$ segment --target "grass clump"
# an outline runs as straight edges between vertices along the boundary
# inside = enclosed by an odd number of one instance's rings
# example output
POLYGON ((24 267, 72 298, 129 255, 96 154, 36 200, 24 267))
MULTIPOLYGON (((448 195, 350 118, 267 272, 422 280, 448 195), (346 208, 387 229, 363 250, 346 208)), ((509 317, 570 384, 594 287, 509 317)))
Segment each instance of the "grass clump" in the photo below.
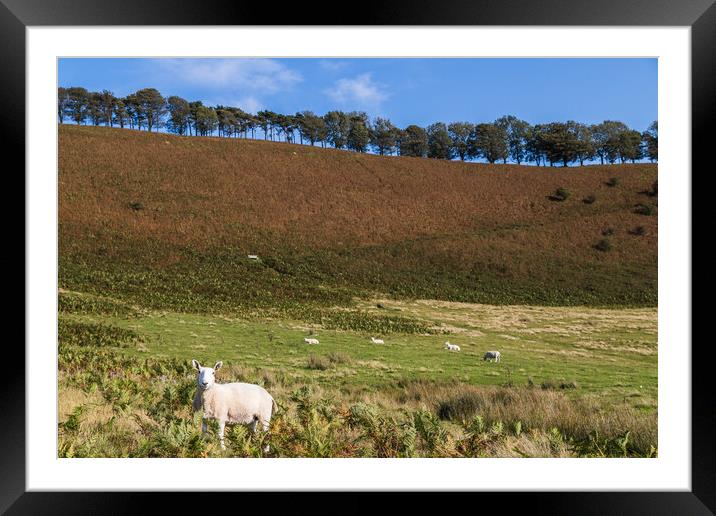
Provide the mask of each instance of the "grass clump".
POLYGON ((608 252, 612 250, 613 246, 611 242, 608 238, 604 238, 599 241, 594 247, 598 250, 604 252, 608 252))
POLYGON ((343 364, 350 363, 351 359, 349 355, 344 352, 338 351, 334 351, 327 355, 328 360, 333 364, 343 364))
POLYGON ((332 364, 328 357, 311 354, 307 360, 307 368, 313 370, 318 370, 323 371, 329 369, 332 365, 332 364))
POLYGON ((334 351, 324 356, 313 354, 309 355, 307 362, 307 368, 313 370, 319 370, 323 371, 336 366, 338 364, 346 364, 351 362, 350 356, 344 352, 338 351, 334 351))
POLYGON ((650 216, 655 214, 656 210, 655 206, 642 204, 638 204, 634 206, 633 212, 641 215, 650 216))
POLYGON ((468 419, 480 411, 483 405, 484 401, 483 397, 474 392, 467 392, 439 401, 437 408, 437 414, 440 419, 456 421, 463 421, 468 419))
POLYGON ((655 429, 650 422, 656 415, 643 414, 628 406, 614 407, 604 412, 594 399, 572 399, 560 391, 577 388, 577 382, 549 380, 543 383, 551 386, 547 389, 512 388, 461 386, 457 387, 458 392, 441 399, 442 389, 437 391, 436 412, 438 417, 463 424, 472 443, 471 449, 474 454, 480 447, 484 453, 489 435, 504 435, 507 428, 512 428, 514 434, 530 435, 537 440, 536 434, 552 435, 554 443, 560 442, 562 450, 574 450, 581 456, 585 454, 595 456, 598 449, 602 450, 606 456, 623 456, 625 449, 628 456, 653 456, 656 439, 655 429), (623 448, 612 445, 622 439, 626 431, 632 436, 639 435, 638 442, 631 440, 623 448), (483 446, 476 446, 475 439, 482 442, 483 446), (595 410, 600 413, 600 417, 594 418, 595 410))
POLYGON ((605 184, 610 187, 615 187, 619 185, 620 183, 620 179, 616 177, 611 177, 611 178, 607 180, 605 184))
POLYGON ((540 385, 543 390, 551 390, 558 389, 563 390, 570 389, 574 389, 578 388, 578 384, 575 380, 570 381, 562 380, 558 381, 553 379, 548 379, 543 381, 540 385))
POLYGON ((653 183, 650 191, 650 195, 655 198, 658 194, 658 180, 653 183))
POLYGON ((550 200, 557 201, 559 202, 564 201, 569 198, 571 194, 568 190, 563 187, 560 187, 556 189, 556 191, 550 196, 550 200))
POLYGON ((555 381, 551 379, 547 379, 543 381, 542 381, 540 385, 541 389, 546 390, 556 389, 557 385, 555 381))

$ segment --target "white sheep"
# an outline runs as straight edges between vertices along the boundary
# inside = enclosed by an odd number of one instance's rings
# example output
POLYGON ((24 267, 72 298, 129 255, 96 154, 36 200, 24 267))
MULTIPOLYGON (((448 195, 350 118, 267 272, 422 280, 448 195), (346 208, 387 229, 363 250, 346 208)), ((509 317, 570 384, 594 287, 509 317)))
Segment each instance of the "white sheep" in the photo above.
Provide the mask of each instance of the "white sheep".
POLYGON ((458 352, 460 351, 460 347, 457 345, 452 344, 447 341, 445 343, 444 349, 446 349, 450 351, 458 352))
POLYGON ((500 362, 501 355, 499 351, 488 351, 484 354, 483 359, 485 361, 490 360, 496 362, 500 362))
POLYGON ((314 338, 304 338, 304 342, 308 344, 312 344, 316 345, 319 344, 319 340, 314 338))
POLYGON ((248 255, 248 259, 251 260, 257 261, 259 259, 258 255, 248 255))
MULTIPOLYGON (((236 383, 220 384, 215 382, 215 372, 222 367, 222 361, 217 362, 213 368, 201 366, 197 360, 192 360, 192 365, 198 371, 197 380, 198 388, 193 401, 193 409, 195 413, 203 408, 202 431, 205 435, 207 431, 207 419, 217 419, 219 426, 218 433, 221 449, 225 449, 224 440, 224 429, 226 423, 232 424, 236 423, 248 424, 252 432, 256 431, 257 424, 260 422, 264 431, 268 430, 272 413, 277 407, 273 398, 264 388, 258 385, 245 383, 236 383)), ((268 444, 263 450, 268 451, 268 444)))
POLYGON ((376 339, 375 337, 371 337, 371 339, 372 343, 377 344, 384 344, 384 340, 382 339, 376 339))

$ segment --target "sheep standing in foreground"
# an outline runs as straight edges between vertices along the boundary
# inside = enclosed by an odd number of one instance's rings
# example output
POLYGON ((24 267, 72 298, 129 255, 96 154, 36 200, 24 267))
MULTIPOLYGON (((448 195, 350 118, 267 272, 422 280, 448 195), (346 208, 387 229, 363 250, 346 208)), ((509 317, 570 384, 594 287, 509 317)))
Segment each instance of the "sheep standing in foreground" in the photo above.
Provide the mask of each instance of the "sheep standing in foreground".
POLYGON ((371 337, 371 339, 372 343, 377 344, 384 344, 384 340, 382 339, 376 339, 375 337, 371 337))
POLYGON ((499 351, 488 351, 484 354, 483 359, 484 361, 488 361, 488 360, 496 362, 500 362, 501 355, 499 351))
MULTIPOLYGON (((224 442, 224 425, 237 423, 248 424, 252 431, 256 432, 256 426, 260 422, 264 431, 268 430, 272 413, 277 406, 271 395, 262 387, 258 385, 245 383, 236 383, 220 384, 215 382, 215 372, 222 367, 222 361, 217 362, 213 368, 201 366, 197 360, 192 360, 192 365, 197 371, 197 380, 198 388, 193 401, 194 413, 203 408, 202 431, 205 435, 207 431, 207 419, 216 419, 219 424, 218 434, 222 451, 225 447, 224 442)), ((263 450, 268 451, 268 444, 263 450)))
POLYGON ((450 351, 458 352, 460 351, 460 347, 457 345, 452 344, 446 341, 445 344, 444 348, 450 351))
POLYGON ((304 342, 308 344, 319 344, 319 340, 314 338, 304 338, 304 342))

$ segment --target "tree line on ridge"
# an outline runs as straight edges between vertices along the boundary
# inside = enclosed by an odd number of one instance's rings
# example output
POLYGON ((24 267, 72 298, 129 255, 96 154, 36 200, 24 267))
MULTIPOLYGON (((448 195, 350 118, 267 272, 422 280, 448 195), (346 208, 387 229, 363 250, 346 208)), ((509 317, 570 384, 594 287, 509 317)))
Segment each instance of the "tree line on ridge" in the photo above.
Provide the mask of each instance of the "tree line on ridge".
POLYGON ((576 121, 556 122, 532 125, 512 115, 506 115, 492 122, 476 123, 462 121, 449 123, 439 122, 423 127, 412 124, 404 128, 397 127, 389 119, 378 117, 372 119, 363 111, 330 111, 321 116, 309 111, 286 114, 263 110, 251 115, 238 107, 224 106, 206 106, 200 101, 189 101, 177 96, 165 97, 155 88, 145 88, 121 98, 106 90, 93 92, 81 87, 58 87, 58 121, 63 124, 66 120, 76 123, 155 131, 163 128, 172 133, 189 136, 215 136, 231 138, 256 138, 258 131, 265 140, 280 141, 349 150, 361 153, 371 151, 380 155, 395 155, 466 161, 483 159, 490 163, 507 163, 568 166, 573 163, 581 165, 598 159, 601 164, 645 160, 658 161, 658 125, 656 120, 642 133, 619 121, 606 120, 598 124, 584 124, 576 121))

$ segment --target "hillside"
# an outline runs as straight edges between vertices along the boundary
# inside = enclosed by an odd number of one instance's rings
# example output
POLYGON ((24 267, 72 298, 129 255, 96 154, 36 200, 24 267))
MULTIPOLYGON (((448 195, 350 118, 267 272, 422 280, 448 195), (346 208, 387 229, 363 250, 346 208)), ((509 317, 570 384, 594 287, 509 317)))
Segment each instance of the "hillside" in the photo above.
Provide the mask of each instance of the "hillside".
POLYGON ((384 157, 264 141, 182 137, 125 130, 61 125, 59 129, 59 210, 60 288, 111 295, 146 305, 190 311, 232 312, 254 307, 294 307, 308 302, 318 305, 348 304, 356 296, 382 295, 472 302, 565 305, 657 305, 657 216, 634 213, 637 204, 655 207, 658 199, 647 194, 657 177, 656 165, 647 164, 561 168, 463 163, 414 158, 384 157), (606 229, 612 230, 610 251, 595 249, 606 229), (564 202, 549 199, 559 186, 572 193, 564 202), (246 254, 259 254, 261 262, 248 262, 246 254), (606 185, 612 176, 620 179, 616 186, 606 185), (582 200, 591 194, 597 199, 589 205, 582 200))

